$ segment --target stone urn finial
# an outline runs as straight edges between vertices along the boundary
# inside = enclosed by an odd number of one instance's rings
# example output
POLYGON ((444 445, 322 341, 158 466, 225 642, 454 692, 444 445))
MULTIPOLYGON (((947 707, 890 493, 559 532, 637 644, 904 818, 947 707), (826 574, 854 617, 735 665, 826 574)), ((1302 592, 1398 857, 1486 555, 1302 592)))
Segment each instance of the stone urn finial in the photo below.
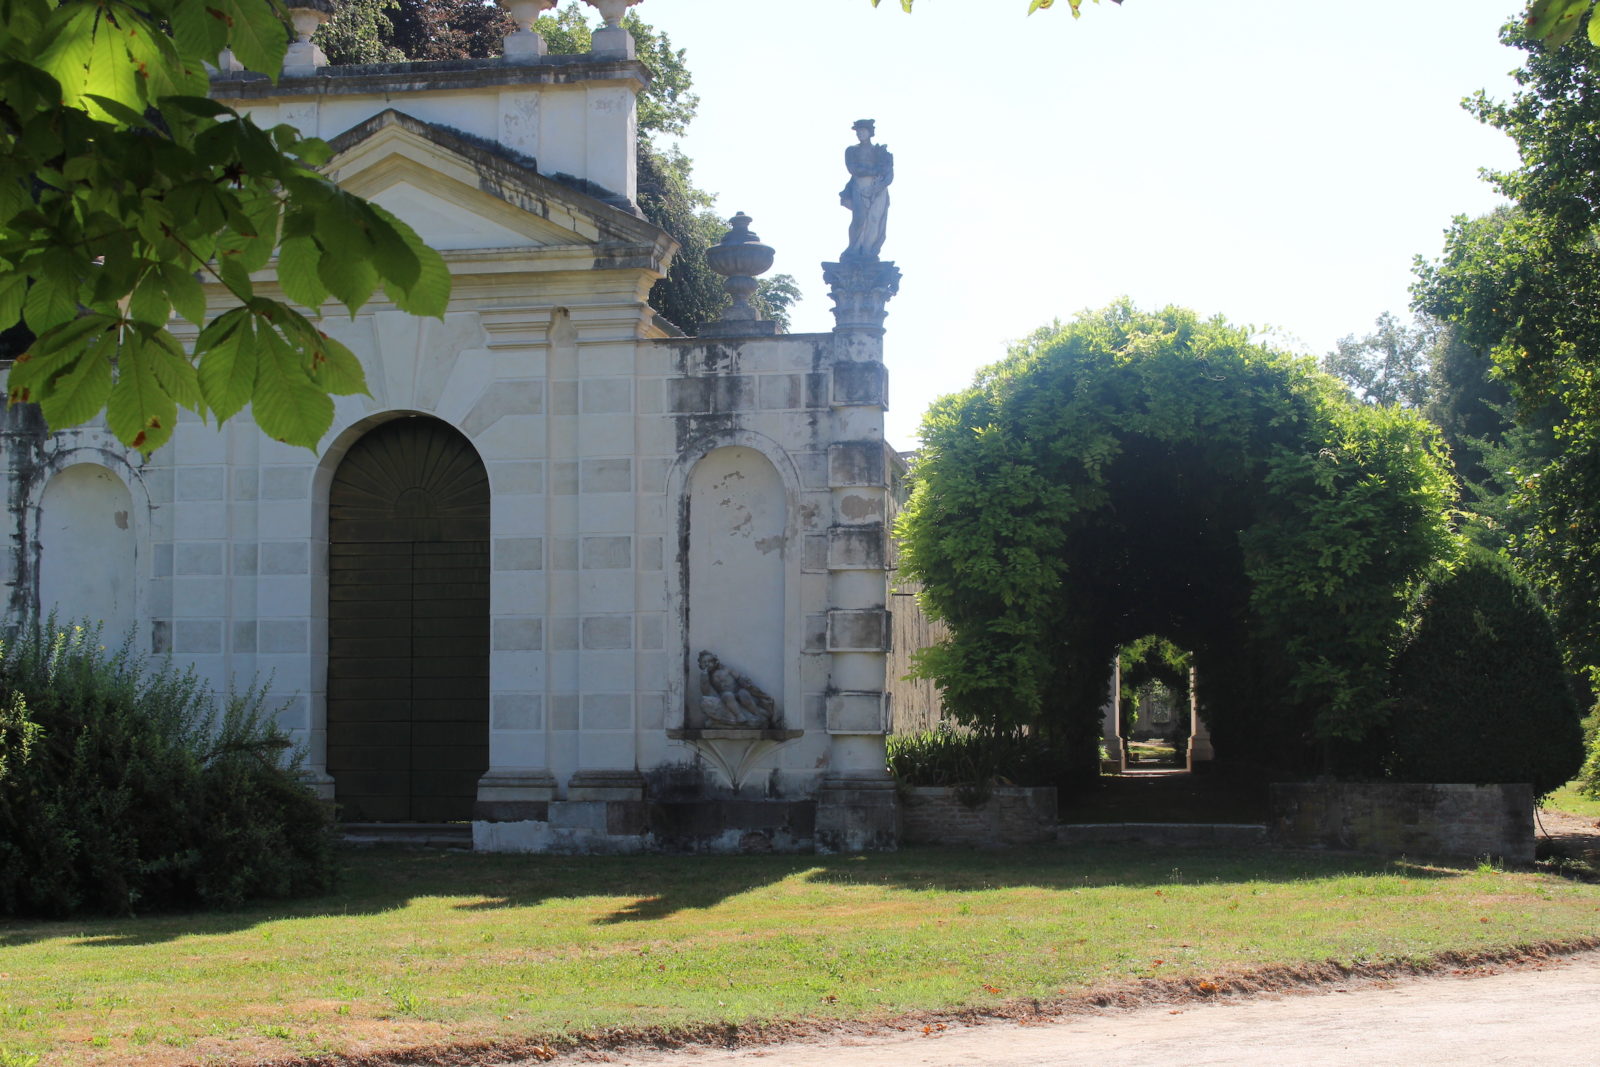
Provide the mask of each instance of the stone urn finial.
POLYGON ((547 50, 545 39, 533 27, 536 20, 542 13, 555 5, 556 0, 499 0, 501 6, 511 18, 517 29, 503 38, 503 55, 508 58, 522 58, 543 56, 547 50))
POLYGON ((596 8, 603 19, 606 28, 619 27, 628 7, 641 1, 639 0, 586 0, 592 7, 596 8))
POLYGON ((621 25, 627 8, 641 0, 585 0, 588 4, 596 9, 604 21, 604 25, 592 33, 592 52, 596 57, 635 58, 635 46, 631 33, 621 25))
POLYGON ((284 74, 312 74, 316 68, 328 66, 327 56, 310 40, 314 33, 334 17, 334 8, 331 0, 288 0, 287 8, 296 38, 289 46, 284 58, 283 69, 284 74))
POLYGON ((740 211, 730 221, 731 229, 718 243, 707 250, 706 261, 711 270, 725 277, 724 288, 734 301, 721 317, 721 323, 750 326, 760 321, 756 310, 749 302, 758 287, 756 277, 771 268, 774 258, 774 248, 760 243, 759 237, 749 229, 752 218, 740 211))

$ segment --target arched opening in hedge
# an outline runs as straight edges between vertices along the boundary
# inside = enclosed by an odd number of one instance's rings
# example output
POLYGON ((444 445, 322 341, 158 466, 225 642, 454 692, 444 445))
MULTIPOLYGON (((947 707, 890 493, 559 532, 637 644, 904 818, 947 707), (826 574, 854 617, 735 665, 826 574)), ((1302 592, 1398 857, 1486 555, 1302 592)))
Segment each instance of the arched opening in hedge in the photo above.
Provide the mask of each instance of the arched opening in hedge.
MULTIPOLYGON (((1116 683, 1115 750, 1110 753, 1124 770, 1192 771, 1190 740, 1198 724, 1191 705, 1193 654, 1163 635, 1152 633, 1119 646, 1116 655, 1116 683)), ((1210 759, 1208 734, 1202 733, 1205 751, 1195 754, 1205 761, 1210 759)))
POLYGON ((1120 645, 1155 632, 1192 651, 1218 759, 1285 772, 1360 761, 1363 743, 1385 719, 1385 672, 1400 635, 1407 601, 1429 564, 1455 551, 1446 516, 1454 491, 1436 431, 1413 413, 1359 405, 1308 361, 1262 346, 1243 329, 1176 308, 1148 314, 1123 303, 1033 335, 964 392, 938 401, 926 416, 912 497, 899 525, 905 569, 923 583, 925 605, 951 626, 949 641, 920 653, 917 668, 940 684, 947 709, 965 723, 1003 729, 1025 727, 1060 741, 1073 776, 1095 774, 1107 665, 1120 645))

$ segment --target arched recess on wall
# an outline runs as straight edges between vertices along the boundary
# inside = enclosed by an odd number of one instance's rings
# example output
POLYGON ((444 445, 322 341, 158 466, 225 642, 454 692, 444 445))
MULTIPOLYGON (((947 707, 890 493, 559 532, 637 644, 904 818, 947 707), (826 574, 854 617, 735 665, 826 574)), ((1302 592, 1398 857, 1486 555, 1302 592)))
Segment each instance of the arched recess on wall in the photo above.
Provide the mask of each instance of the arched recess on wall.
POLYGON ((381 423, 353 442, 332 474, 328 495, 329 633, 326 764, 345 821, 449 822, 471 819, 478 780, 488 767, 490 494, 486 470, 474 447, 460 432, 432 417, 409 415, 381 423))
POLYGON ((105 642, 115 645, 137 621, 137 533, 132 494, 121 476, 99 463, 81 462, 67 465, 50 477, 40 497, 38 535, 40 550, 39 575, 39 615, 42 620, 54 611, 62 622, 84 619, 102 622, 105 642))
POLYGON ((747 676, 776 699, 783 726, 800 729, 804 720, 799 666, 803 627, 799 612, 799 554, 796 534, 798 477, 788 456, 774 442, 754 433, 739 431, 703 441, 680 455, 669 485, 670 499, 675 500, 676 565, 669 573, 669 602, 674 606, 672 626, 683 669, 674 673, 669 699, 668 726, 698 726, 686 708, 698 677, 696 658, 701 651, 712 651, 726 665, 747 676))

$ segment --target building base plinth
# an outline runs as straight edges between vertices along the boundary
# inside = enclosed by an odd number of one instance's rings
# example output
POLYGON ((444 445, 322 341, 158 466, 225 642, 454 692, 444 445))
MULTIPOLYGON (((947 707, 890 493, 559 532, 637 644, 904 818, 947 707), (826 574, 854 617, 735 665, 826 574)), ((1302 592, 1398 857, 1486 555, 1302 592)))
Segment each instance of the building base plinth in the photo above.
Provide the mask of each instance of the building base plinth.
POLYGON ((898 795, 893 781, 886 777, 881 779, 831 779, 824 783, 817 801, 815 850, 820 854, 897 850, 899 840, 899 812, 898 795))

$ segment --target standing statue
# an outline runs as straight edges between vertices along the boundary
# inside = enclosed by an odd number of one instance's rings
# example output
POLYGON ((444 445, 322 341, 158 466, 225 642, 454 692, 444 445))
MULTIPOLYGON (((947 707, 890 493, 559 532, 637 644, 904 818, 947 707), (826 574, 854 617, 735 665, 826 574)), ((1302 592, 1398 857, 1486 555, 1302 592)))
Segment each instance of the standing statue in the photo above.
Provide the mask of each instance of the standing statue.
POLYGON ((721 664, 717 656, 707 650, 698 655, 699 677, 699 707, 706 725, 715 728, 772 729, 777 727, 777 714, 774 700, 745 675, 738 674, 721 664))
POLYGON ((863 119, 852 124, 860 142, 845 149, 845 164, 851 176, 840 195, 841 205, 851 208, 852 216, 849 233, 849 247, 841 254, 841 259, 876 259, 885 239, 887 214, 889 203, 888 186, 893 182, 893 157, 885 146, 871 144, 876 128, 873 120, 863 119))

